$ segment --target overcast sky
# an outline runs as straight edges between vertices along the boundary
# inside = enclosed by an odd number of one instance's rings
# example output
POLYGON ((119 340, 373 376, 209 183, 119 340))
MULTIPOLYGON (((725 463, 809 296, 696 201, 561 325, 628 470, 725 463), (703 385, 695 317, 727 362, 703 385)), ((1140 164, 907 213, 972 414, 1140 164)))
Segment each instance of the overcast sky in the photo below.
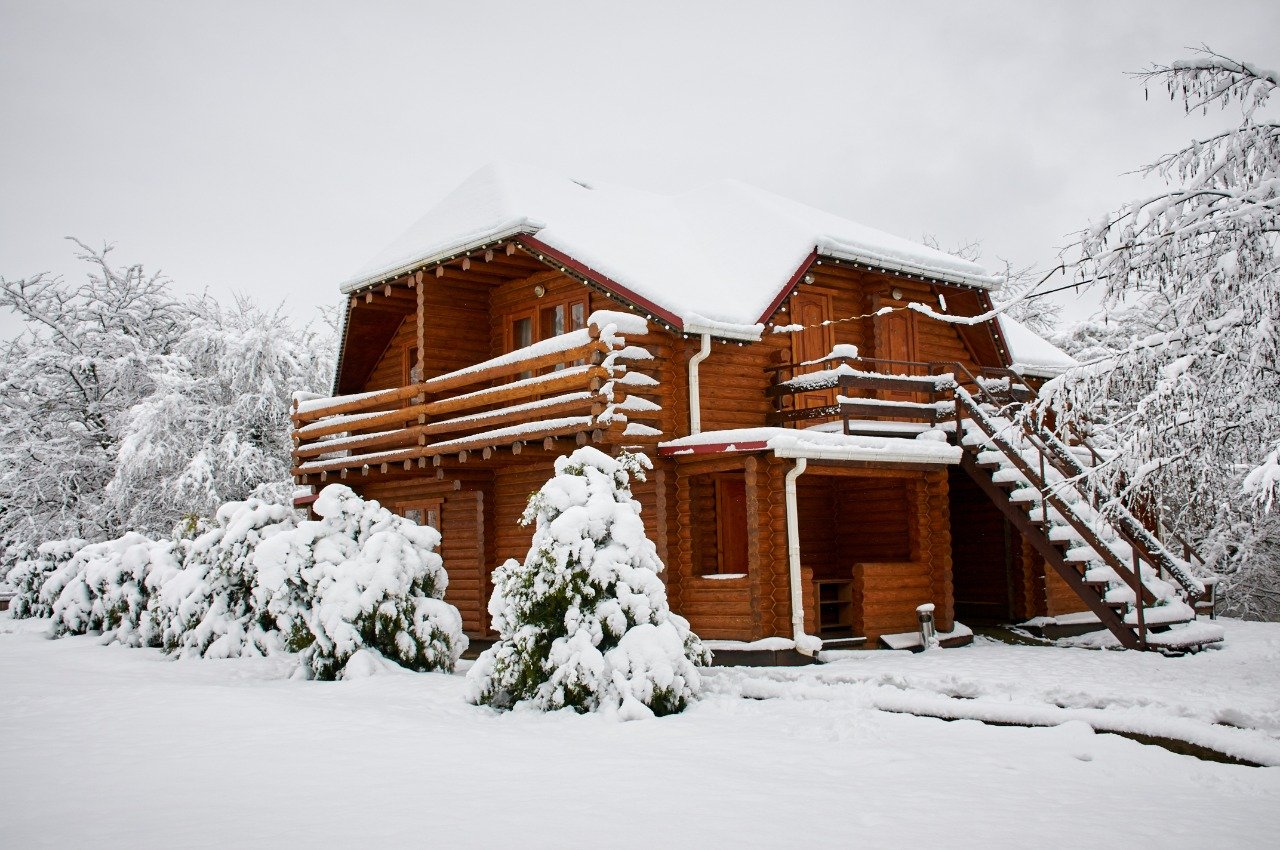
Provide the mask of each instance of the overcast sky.
MULTIPOLYGON (((905 237, 933 234, 945 247, 980 239, 986 263, 1050 264, 1070 233, 1143 188, 1127 172, 1224 120, 1186 117, 1157 90, 1149 100, 1125 72, 1178 58, 1198 43, 1264 65, 1280 65, 1280 2, 867 3, 841 2, 359 2, 0 2, 0 274, 10 279, 46 270, 81 276, 66 236, 117 244, 116 258, 165 271, 184 291, 241 292, 286 304, 301 318, 337 298, 337 284, 473 170, 496 157, 531 163, 579 177, 674 193, 714 178, 734 177, 905 237)), ((13 333, 16 322, 0 316, 0 333, 13 333)))

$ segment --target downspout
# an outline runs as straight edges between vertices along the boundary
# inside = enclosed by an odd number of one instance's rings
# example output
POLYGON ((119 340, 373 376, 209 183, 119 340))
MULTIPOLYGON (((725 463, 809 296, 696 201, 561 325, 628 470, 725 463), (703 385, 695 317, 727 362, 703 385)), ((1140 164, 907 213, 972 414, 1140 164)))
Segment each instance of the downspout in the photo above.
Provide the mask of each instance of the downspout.
POLYGON ((707 358, 711 350, 711 335, 704 332, 701 336, 701 348, 688 362, 688 382, 690 435, 698 435, 701 431, 700 392, 699 366, 701 362, 707 358))
POLYGON ((820 643, 819 639, 805 634, 804 625, 803 591, 801 575, 800 546, 798 522, 797 488, 796 481, 807 469, 807 458, 798 457, 792 469, 787 472, 784 486, 787 529, 789 572, 793 638, 796 650, 805 655, 812 657, 820 643))

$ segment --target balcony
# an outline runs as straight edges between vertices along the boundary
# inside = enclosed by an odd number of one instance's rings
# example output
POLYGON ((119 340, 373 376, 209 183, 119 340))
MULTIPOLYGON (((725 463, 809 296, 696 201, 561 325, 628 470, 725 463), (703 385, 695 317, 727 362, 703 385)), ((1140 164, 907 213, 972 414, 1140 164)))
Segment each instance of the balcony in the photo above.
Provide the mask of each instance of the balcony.
POLYGON ((628 369, 628 364, 654 359, 646 348, 627 344, 626 337, 648 334, 647 321, 631 314, 599 310, 588 318, 588 327, 552 337, 474 365, 399 388, 294 402, 294 474, 296 483, 325 482, 332 474, 344 479, 354 470, 363 475, 422 469, 428 466, 521 455, 527 447, 554 452, 557 440, 571 438, 575 444, 653 442, 661 433, 650 425, 662 408, 644 395, 653 393, 658 381, 642 372, 628 369))
POLYGON ((767 368, 772 381, 764 393, 773 401, 774 410, 767 419, 770 426, 813 427, 819 430, 839 430, 845 434, 898 437, 909 436, 954 420, 955 410, 952 390, 959 385, 998 406, 1024 403, 1035 396, 1016 374, 1006 369, 983 369, 976 375, 957 362, 920 362, 869 358, 835 352, 825 358, 797 364, 788 363, 767 368))

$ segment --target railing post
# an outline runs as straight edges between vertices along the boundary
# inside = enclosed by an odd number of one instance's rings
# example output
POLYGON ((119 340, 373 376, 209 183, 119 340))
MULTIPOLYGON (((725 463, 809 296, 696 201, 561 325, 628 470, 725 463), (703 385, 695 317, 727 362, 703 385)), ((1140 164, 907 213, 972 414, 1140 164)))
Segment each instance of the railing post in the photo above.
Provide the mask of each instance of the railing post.
POLYGON ((1131 549, 1133 561, 1133 570, 1136 582, 1135 593, 1135 602, 1138 626, 1138 638, 1144 649, 1146 645, 1144 585, 1141 575, 1137 548, 1131 544, 1131 549))

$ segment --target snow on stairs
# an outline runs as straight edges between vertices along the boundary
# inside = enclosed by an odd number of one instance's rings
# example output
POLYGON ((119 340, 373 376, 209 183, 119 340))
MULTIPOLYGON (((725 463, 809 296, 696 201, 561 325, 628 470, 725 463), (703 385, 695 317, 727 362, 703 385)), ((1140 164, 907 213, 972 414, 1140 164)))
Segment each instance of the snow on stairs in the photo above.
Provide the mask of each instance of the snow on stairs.
POLYGON ((1076 453, 1045 430, 1001 417, 992 406, 981 404, 963 388, 954 389, 961 446, 965 449, 961 465, 1125 648, 1179 652, 1222 641, 1224 633, 1219 625, 1196 620, 1195 601, 1205 595, 1205 585, 1191 573, 1190 564, 1172 555, 1123 508, 1111 509, 1103 516, 1075 483, 1086 471, 1076 453))

